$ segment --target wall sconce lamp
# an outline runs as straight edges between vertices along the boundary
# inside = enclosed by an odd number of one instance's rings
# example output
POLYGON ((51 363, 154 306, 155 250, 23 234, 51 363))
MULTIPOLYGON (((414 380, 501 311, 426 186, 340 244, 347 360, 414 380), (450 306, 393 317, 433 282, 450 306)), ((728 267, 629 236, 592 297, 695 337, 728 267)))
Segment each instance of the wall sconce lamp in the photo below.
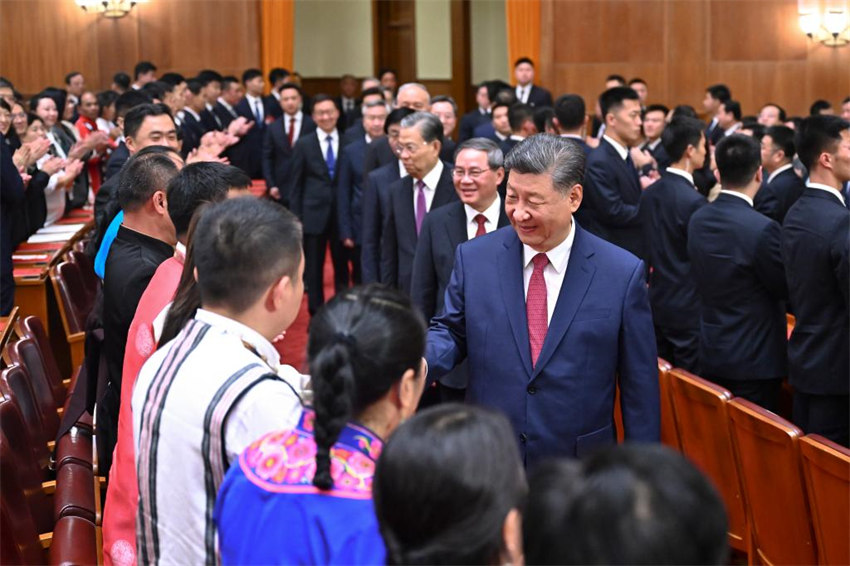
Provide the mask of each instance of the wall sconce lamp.
POLYGON ((100 14, 107 18, 113 18, 111 19, 121 18, 129 14, 133 7, 137 4, 146 0, 75 0, 77 5, 87 13, 100 14))
POLYGON ((829 47, 837 47, 847 45, 850 41, 850 26, 848 26, 848 13, 842 9, 829 9, 820 13, 816 10, 800 11, 798 17, 801 30, 812 40, 816 40, 829 47))

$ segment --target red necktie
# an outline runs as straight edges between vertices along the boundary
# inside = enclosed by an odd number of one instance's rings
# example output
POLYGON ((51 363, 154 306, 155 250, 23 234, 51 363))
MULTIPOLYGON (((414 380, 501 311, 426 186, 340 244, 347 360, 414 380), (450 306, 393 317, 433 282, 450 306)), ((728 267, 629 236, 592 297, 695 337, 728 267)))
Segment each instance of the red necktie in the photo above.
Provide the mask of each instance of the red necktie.
POLYGON ((293 143, 295 124, 296 120, 293 116, 290 119, 290 126, 288 134, 288 138, 289 146, 292 147, 293 143))
POLYGON ((546 284, 544 277, 544 269, 549 262, 548 258, 545 253, 539 253, 533 257, 533 272, 530 279, 527 294, 526 302, 528 329, 532 362, 533 367, 535 365, 542 349, 548 328, 548 313, 546 284))
POLYGON ((474 218, 478 225, 475 235, 475 238, 486 234, 485 223, 487 221, 486 217, 482 214, 477 214, 474 218))

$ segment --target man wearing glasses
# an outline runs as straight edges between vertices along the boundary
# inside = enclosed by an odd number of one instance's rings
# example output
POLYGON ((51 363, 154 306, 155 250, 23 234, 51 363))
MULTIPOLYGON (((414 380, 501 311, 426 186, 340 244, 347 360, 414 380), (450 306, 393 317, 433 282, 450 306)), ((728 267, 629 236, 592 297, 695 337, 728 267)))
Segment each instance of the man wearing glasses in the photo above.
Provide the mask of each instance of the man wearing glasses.
POLYGON ((416 112, 402 119, 398 145, 399 156, 408 175, 390 186, 390 204, 386 228, 382 234, 381 247, 381 281, 409 293, 411 288, 414 257, 420 232, 426 215, 432 210, 457 200, 450 168, 439 159, 443 138, 443 126, 435 115, 425 112, 416 112))

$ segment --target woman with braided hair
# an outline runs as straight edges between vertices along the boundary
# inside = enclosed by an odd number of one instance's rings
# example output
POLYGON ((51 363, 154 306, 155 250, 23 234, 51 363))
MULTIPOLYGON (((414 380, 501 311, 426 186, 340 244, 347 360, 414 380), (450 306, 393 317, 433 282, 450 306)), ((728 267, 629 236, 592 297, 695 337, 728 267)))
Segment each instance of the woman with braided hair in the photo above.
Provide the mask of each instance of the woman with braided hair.
POLYGON ((389 435, 415 411, 424 386, 423 356, 425 341, 425 324, 406 296, 375 284, 338 293, 311 321, 309 331, 308 360, 314 394, 314 409, 305 409, 296 429, 272 432, 251 444, 229 471, 218 494, 215 511, 221 564, 383 564, 386 554, 372 504, 372 483, 376 462, 389 435))

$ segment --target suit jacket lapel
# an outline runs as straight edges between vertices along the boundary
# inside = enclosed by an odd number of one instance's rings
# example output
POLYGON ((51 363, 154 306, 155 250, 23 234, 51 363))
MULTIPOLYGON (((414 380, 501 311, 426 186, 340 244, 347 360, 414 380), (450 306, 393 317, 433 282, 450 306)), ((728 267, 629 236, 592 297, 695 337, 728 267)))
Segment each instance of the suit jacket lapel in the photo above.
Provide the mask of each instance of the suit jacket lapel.
POLYGON ((507 216, 505 211, 504 204, 500 208, 498 221, 497 228, 501 228, 510 224, 510 221, 507 216))
POLYGON ((497 259, 500 276, 499 282, 505 309, 522 362, 527 374, 532 376, 532 369, 524 291, 523 274, 523 250, 521 242, 515 232, 511 232, 499 254, 497 259))
POLYGON ((451 209, 448 214, 452 219, 446 223, 446 230, 450 245, 452 249, 456 249, 458 245, 468 240, 468 233, 466 223, 466 216, 464 208, 462 204, 458 202, 459 206, 451 205, 451 209))
POLYGON ((408 176, 403 179, 398 196, 400 209, 396 222, 397 230, 408 235, 405 237, 415 244, 419 240, 416 231, 415 212, 413 202, 413 178, 408 176))
POLYGON ((608 143, 609 149, 609 153, 612 157, 612 159, 616 159, 619 164, 620 170, 627 180, 633 191, 639 195, 641 191, 639 177, 636 169, 620 156, 616 149, 612 144, 608 143))
POLYGON ((430 210, 434 209, 455 200, 454 198, 456 195, 450 172, 448 167, 444 162, 444 167, 435 189, 434 196, 430 210))
POLYGON ((586 236, 581 228, 575 223, 576 232, 566 271, 561 289, 546 336, 544 343, 532 376, 536 377, 545 366, 557 348, 571 324, 593 278, 595 271, 595 267, 589 259, 594 253, 592 247, 588 245, 586 236))

